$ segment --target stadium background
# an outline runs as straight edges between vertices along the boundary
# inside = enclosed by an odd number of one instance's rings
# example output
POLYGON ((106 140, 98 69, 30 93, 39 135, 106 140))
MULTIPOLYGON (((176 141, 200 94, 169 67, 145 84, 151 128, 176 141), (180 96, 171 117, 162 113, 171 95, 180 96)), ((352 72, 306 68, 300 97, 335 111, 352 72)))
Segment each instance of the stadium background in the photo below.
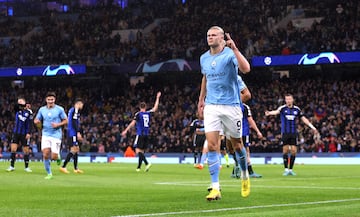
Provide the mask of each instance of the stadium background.
MULTIPOLYGON (((44 94, 49 90, 55 90, 58 95, 57 103, 69 109, 75 97, 84 97, 86 104, 82 117, 82 129, 86 138, 81 147, 81 152, 104 153, 122 153, 133 141, 133 137, 121 138, 120 133, 129 122, 137 109, 137 102, 142 99, 152 105, 156 91, 163 91, 159 111, 153 118, 150 153, 191 153, 192 141, 188 126, 195 117, 201 75, 196 67, 200 54, 207 50, 205 34, 208 27, 215 24, 222 26, 229 32, 249 60, 256 56, 264 56, 330 52, 359 52, 360 6, 357 0, 341 1, 292 1, 290 6, 286 0, 271 1, 259 0, 255 5, 245 1, 229 1, 226 5, 221 1, 190 0, 186 1, 44 1, 15 1, 1 1, 0 64, 2 69, 23 67, 68 64, 86 64, 86 74, 77 75, 41 76, 16 76, 0 78, 0 112, 1 154, 7 153, 13 124, 13 106, 18 95, 25 95, 35 112, 44 102, 44 94), (162 64, 158 71, 145 72, 145 62, 151 67, 157 63, 162 64)), ((294 94, 296 104, 301 107, 321 133, 321 140, 315 140, 307 127, 300 125, 300 152, 351 152, 355 153, 360 151, 360 86, 359 57, 357 62, 334 64, 317 64, 309 66, 294 65, 263 67, 253 67, 251 73, 243 77, 252 93, 250 104, 255 119, 265 138, 261 141, 253 134, 252 153, 280 152, 280 131, 278 118, 264 118, 264 110, 274 109, 283 103, 283 94, 289 92, 294 94)), ((32 136, 32 143, 39 151, 39 135, 35 132, 32 136)))

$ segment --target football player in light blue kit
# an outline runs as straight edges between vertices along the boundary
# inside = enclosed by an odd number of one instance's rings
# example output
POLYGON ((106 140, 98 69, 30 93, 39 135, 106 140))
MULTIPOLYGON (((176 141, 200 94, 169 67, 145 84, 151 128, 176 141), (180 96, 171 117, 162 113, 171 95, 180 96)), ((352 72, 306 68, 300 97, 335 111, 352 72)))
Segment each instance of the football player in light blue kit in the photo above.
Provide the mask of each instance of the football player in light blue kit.
POLYGON ((58 166, 62 162, 58 159, 60 159, 60 149, 62 137, 62 127, 66 125, 68 121, 67 116, 65 112, 63 107, 55 104, 56 96, 55 92, 48 92, 45 99, 46 101, 46 105, 41 107, 38 112, 34 120, 35 125, 39 128, 42 128, 41 147, 43 154, 43 160, 45 168, 47 175, 44 179, 52 179, 52 175, 50 163, 50 152, 51 154, 51 159, 58 160, 58 166))
MULTIPOLYGON (((217 26, 212 26, 207 33, 207 41, 210 49, 200 57, 201 70, 203 75, 198 105, 198 113, 203 114, 204 118, 205 135, 208 142, 209 153, 208 154, 208 162, 212 185, 212 189, 206 197, 207 200, 216 200, 221 198, 221 194, 219 188, 219 169, 220 164, 217 152, 219 149, 219 131, 224 130, 230 137, 230 139, 238 158, 245 158, 246 163, 246 155, 242 141, 242 115, 240 93, 237 76, 239 70, 244 73, 250 72, 250 65, 244 56, 240 52, 228 33, 226 33, 227 41, 223 40, 225 35, 223 29, 217 26)), ((243 169, 241 182, 242 182, 241 196, 246 197, 250 194, 250 183, 247 168, 243 169)))

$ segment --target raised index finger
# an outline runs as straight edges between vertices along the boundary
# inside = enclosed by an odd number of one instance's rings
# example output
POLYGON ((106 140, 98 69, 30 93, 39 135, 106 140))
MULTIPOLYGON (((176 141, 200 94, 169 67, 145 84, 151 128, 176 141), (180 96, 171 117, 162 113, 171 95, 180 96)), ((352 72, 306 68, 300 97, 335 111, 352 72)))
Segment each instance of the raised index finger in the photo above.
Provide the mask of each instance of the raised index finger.
POLYGON ((225 33, 226 36, 228 40, 231 40, 230 34, 229 33, 225 33))

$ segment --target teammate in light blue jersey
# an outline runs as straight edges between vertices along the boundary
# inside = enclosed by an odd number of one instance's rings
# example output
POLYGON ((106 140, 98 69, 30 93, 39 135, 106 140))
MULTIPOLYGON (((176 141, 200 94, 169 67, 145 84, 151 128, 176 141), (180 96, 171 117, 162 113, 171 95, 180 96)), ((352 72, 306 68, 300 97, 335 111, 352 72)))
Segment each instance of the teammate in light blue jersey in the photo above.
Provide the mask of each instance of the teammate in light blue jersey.
MULTIPOLYGON (((237 75, 239 70, 244 73, 250 72, 250 65, 244 56, 240 52, 228 33, 226 33, 227 41, 224 40, 225 35, 223 29, 217 26, 212 26, 207 33, 207 41, 210 49, 200 57, 201 71, 203 75, 198 105, 198 113, 204 115, 204 122, 205 132, 209 150, 208 157, 208 162, 212 185, 210 193, 206 197, 207 200, 216 200, 221 198, 219 179, 219 172, 220 164, 217 152, 219 151, 219 133, 222 129, 229 135, 233 147, 237 154, 237 157, 247 157, 243 152, 242 135, 242 118, 241 103, 239 95, 239 88, 237 75)), ((247 197, 250 193, 250 183, 247 169, 242 172, 242 188, 241 193, 243 197, 247 197)))
POLYGON ((43 153, 43 158, 45 169, 48 175, 44 179, 52 179, 52 174, 50 164, 50 152, 51 154, 51 159, 56 160, 59 166, 61 162, 60 157, 60 149, 62 137, 62 127, 66 125, 68 121, 67 116, 65 112, 63 107, 55 104, 56 96, 55 92, 48 92, 45 99, 46 101, 46 106, 42 106, 39 110, 34 120, 35 125, 39 128, 42 128, 41 148, 43 153))

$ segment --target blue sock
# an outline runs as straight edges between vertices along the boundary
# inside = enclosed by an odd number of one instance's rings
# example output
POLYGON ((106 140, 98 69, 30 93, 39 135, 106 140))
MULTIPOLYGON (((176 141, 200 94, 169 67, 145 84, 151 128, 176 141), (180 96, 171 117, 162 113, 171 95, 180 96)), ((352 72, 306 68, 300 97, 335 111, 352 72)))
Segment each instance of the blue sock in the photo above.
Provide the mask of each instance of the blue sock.
POLYGON ((49 159, 45 159, 44 162, 45 169, 47 173, 47 174, 51 174, 52 172, 51 173, 50 160, 49 159))
POLYGON ((236 150, 236 156, 238 161, 238 165, 239 164, 242 171, 245 172, 247 170, 247 166, 246 151, 245 147, 244 146, 241 150, 241 151, 236 150))
POLYGON ((200 164, 204 165, 205 160, 207 157, 207 153, 203 153, 200 160, 200 164))
POLYGON ((212 152, 208 152, 208 163, 209 171, 211 178, 212 183, 218 183, 219 181, 219 166, 220 166, 219 162, 218 153, 215 151, 210 151, 212 152))

